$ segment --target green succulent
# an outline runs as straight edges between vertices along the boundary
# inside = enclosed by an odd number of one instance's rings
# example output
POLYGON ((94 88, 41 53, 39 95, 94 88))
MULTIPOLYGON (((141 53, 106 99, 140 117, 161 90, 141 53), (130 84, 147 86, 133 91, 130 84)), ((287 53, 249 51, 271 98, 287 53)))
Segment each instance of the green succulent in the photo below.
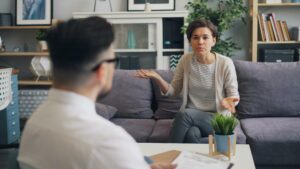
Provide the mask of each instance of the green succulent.
MULTIPOLYGON (((189 23, 196 19, 203 19, 210 20, 213 24, 217 26, 218 30, 218 37, 219 37, 218 41, 212 50, 221 54, 231 57, 234 50, 241 49, 237 44, 233 42, 231 37, 224 39, 222 37, 225 31, 230 29, 233 25, 235 21, 239 20, 239 19, 246 23, 244 16, 248 12, 247 8, 244 4, 243 0, 218 0, 217 7, 213 8, 208 7, 208 2, 213 3, 216 1, 208 0, 192 0, 185 5, 185 9, 189 10, 189 14, 187 18, 187 22, 189 23)), ((186 26, 184 26, 182 31, 186 31, 186 26)))
POLYGON ((47 29, 39 29, 36 34, 36 38, 38 41, 42 41, 46 39, 47 29))
POLYGON ((216 113, 213 118, 211 122, 212 128, 214 129, 215 133, 215 134, 222 135, 229 135, 233 134, 235 128, 238 124, 238 121, 236 117, 232 115, 230 116, 225 116, 219 113, 216 113))

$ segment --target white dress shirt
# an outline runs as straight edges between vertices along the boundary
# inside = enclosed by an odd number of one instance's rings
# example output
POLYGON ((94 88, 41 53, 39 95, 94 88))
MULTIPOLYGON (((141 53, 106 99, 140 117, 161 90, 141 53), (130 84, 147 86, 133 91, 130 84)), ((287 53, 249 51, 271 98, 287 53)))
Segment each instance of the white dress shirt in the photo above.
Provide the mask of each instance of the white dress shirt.
POLYGON ((144 160, 143 155, 137 144, 131 136, 124 130, 98 115, 95 110, 95 103, 86 97, 75 93, 54 89, 50 89, 48 100, 44 103, 36 110, 28 121, 24 130, 21 141, 18 159, 21 168, 24 169, 110 169, 150 169, 149 165, 144 160))

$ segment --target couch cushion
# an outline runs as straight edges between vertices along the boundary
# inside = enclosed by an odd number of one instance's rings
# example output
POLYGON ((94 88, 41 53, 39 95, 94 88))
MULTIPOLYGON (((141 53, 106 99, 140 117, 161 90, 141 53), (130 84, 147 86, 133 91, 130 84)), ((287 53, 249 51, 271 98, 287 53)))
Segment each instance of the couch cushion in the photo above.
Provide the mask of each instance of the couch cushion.
POLYGON ((161 120, 157 120, 155 124, 155 126, 152 133, 149 138, 149 142, 156 142, 160 143, 164 142, 168 142, 168 139, 172 124, 173 120, 174 119, 163 119, 161 120))
POLYGON ((239 61, 235 60, 234 63, 236 68, 238 81, 240 98, 240 102, 237 107, 238 112, 241 118, 254 117, 285 117, 300 116, 300 80, 299 76, 300 70, 300 62, 282 63, 254 63, 246 61, 239 61))
POLYGON ((236 141, 237 144, 246 144, 246 137, 241 127, 241 126, 240 122, 235 129, 234 133, 235 131, 236 135, 237 139, 236 137, 237 140, 236 141))
POLYGON ((117 112, 117 108, 116 108, 112 106, 106 105, 100 103, 96 103, 95 105, 97 114, 98 114, 106 119, 108 119, 108 120, 112 118, 116 113, 117 112))
POLYGON ((250 146, 252 151, 255 163, 261 165, 265 164, 272 165, 300 165, 300 159, 299 161, 300 153, 300 117, 288 118, 280 118, 270 117, 268 118, 257 118, 241 119, 241 125, 247 138, 247 142, 250 146))
MULTIPOLYGON (((157 109, 154 114, 155 118, 160 119, 169 119, 174 118, 177 112, 179 112, 180 107, 182 103, 182 102, 181 98, 177 97, 170 97, 164 96, 162 95, 159 86, 154 82, 156 81, 151 80, 154 90, 155 101, 157 105, 157 109)), ((169 70, 157 70, 157 72, 161 75, 163 79, 170 83, 172 79, 173 75, 173 72, 169 70)))
POLYGON ((117 125, 121 126, 122 127, 138 142, 147 142, 148 139, 153 130, 155 124, 155 120, 151 119, 135 119, 117 118, 113 118, 111 121, 117 125))
POLYGON ((116 107, 118 111, 114 117, 135 118, 149 118, 153 117, 153 112, 151 108, 151 102, 153 93, 152 92, 152 88, 150 80, 148 79, 139 78, 135 76, 136 71, 132 70, 116 70, 113 81, 113 86, 111 91, 106 97, 97 100, 99 102, 116 107))

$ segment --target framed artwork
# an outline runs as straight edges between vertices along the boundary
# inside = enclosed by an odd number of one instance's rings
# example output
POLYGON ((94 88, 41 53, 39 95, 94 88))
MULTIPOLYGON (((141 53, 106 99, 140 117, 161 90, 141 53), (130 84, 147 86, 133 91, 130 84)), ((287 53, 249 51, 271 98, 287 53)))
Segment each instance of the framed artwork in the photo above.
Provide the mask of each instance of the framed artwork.
POLYGON ((51 25, 52 15, 52 0, 16 0, 16 25, 51 25))
POLYGON ((143 11, 145 7, 145 3, 150 3, 151 10, 157 11, 164 10, 175 10, 175 0, 128 0, 128 11, 143 11))

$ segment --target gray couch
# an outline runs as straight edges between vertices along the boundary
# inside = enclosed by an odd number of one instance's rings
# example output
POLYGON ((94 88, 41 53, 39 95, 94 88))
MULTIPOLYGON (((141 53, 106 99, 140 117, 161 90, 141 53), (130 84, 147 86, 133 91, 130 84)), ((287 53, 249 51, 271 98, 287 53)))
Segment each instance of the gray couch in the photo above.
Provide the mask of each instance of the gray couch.
POLYGON ((282 169, 291 168, 300 169, 300 83, 300 62, 286 63, 254 63, 242 61, 235 61, 234 63, 236 68, 241 100, 237 108, 240 119, 241 127, 246 137, 246 142, 250 145, 253 156, 258 169, 262 168, 269 169, 275 169, 282 168, 282 169))
MULTIPOLYGON (((300 168, 300 136, 300 63, 254 63, 243 61, 234 61, 236 68, 239 86, 241 100, 237 108, 240 120, 240 124, 236 130, 238 137, 237 143, 246 143, 250 145, 256 165, 258 169, 262 168, 266 169, 271 168, 300 168)), ((136 71, 124 70, 117 70, 115 74, 112 93, 100 100, 102 104, 113 106, 106 116, 106 117, 116 124, 121 126, 139 142, 167 142, 173 119, 179 108, 181 103, 181 98, 168 98, 161 95, 158 87, 151 80, 145 79, 141 79, 134 77, 136 71)), ((172 71, 158 71, 163 77, 169 81, 172 79, 172 71)), ((200 144, 208 140, 198 135, 200 144)), ((103 106, 100 106, 100 112, 103 112, 103 106)))
MULTIPOLYGON (((104 116, 116 124, 121 126, 139 142, 167 142, 173 119, 180 107, 181 103, 181 98, 168 98, 161 95, 158 87, 148 79, 143 79, 135 77, 136 70, 116 70, 115 73, 112 90, 107 96, 98 100, 103 104, 113 106, 114 108, 110 107, 106 108, 106 113, 104 116)), ((170 81, 172 77, 172 71, 158 71, 166 80, 170 81)), ((99 111, 103 116, 103 105, 98 106, 99 111)))

